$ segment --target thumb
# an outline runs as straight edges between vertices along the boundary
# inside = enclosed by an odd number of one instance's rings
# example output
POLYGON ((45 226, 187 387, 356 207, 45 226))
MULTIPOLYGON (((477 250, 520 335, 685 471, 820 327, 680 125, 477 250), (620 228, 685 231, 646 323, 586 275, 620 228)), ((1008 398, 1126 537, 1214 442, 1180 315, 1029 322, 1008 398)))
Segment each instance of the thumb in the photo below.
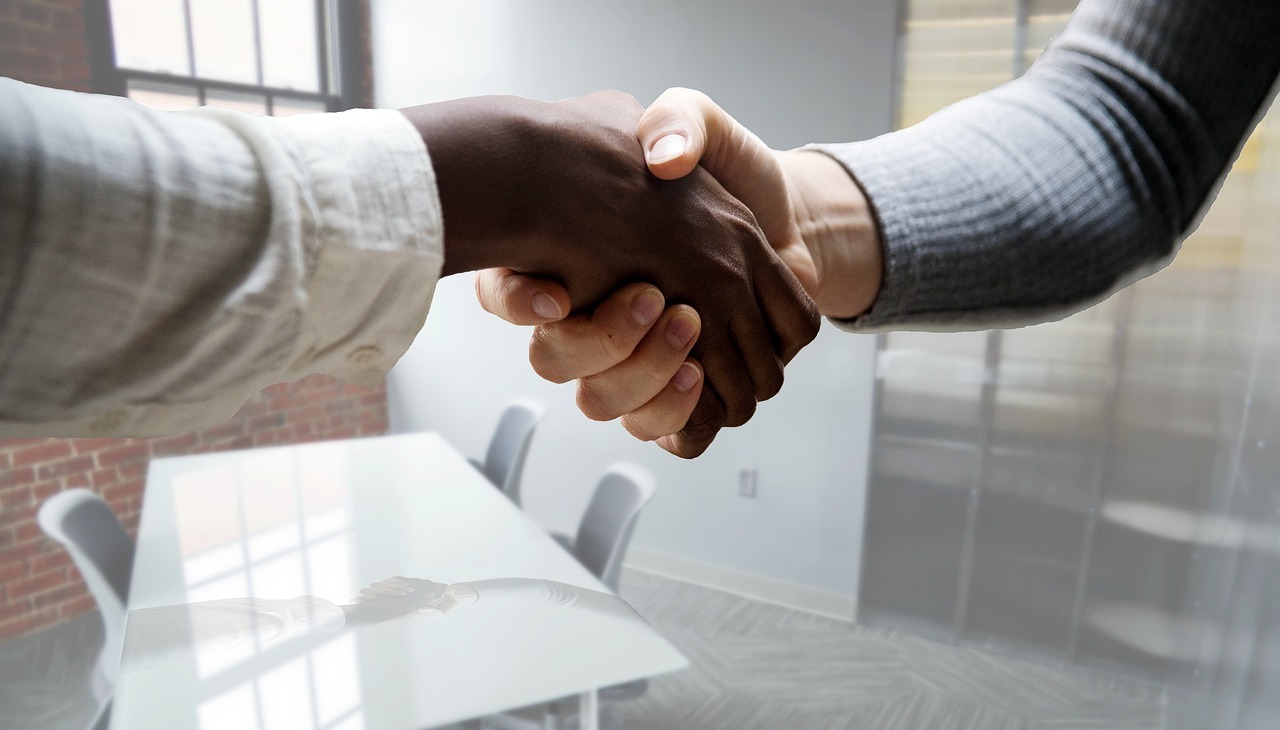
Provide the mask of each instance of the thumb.
POLYGON ((690 174, 699 164, 730 193, 751 210, 771 244, 780 250, 799 241, 787 180, 772 150, 757 136, 739 123, 702 92, 684 88, 672 88, 665 92, 649 106, 638 123, 637 134, 651 172, 660 179, 676 179, 690 174))
POLYGON ((721 118, 728 116, 704 94, 694 90, 676 87, 668 89, 646 109, 639 122, 637 132, 649 169, 657 178, 670 180, 681 178, 693 171, 703 159, 710 134, 722 127, 721 118))

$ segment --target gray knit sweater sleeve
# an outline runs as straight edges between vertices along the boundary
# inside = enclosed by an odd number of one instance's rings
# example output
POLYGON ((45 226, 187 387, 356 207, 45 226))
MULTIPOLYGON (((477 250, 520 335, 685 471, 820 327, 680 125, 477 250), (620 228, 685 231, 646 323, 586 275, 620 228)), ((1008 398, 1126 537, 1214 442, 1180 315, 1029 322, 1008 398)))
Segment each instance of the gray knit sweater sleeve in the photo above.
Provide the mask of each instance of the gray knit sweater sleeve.
POLYGON ((861 143, 815 146, 843 163, 867 195, 877 216, 885 252, 883 286, 871 311, 839 325, 857 331, 897 329, 973 329, 1019 325, 1059 318, 1085 307, 1166 264, 1196 224, 1271 93, 1280 65, 1280 3, 1275 0, 1083 0, 1063 31, 1023 78, 945 109, 916 126, 861 143))

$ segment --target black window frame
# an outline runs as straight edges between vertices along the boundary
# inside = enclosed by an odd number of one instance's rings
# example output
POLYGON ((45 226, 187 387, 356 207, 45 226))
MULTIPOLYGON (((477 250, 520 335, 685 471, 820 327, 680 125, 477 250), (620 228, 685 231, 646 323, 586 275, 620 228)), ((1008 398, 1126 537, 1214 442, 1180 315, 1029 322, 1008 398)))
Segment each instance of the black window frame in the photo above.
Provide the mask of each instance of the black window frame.
MULTIPOLYGON (((361 28, 367 20, 364 16, 366 5, 358 0, 314 0, 316 8, 317 56, 320 92, 310 92, 266 85, 264 81, 261 42, 258 36, 258 0, 252 0, 258 84, 226 81, 190 75, 145 71, 119 67, 116 62, 110 4, 111 0, 85 0, 84 5, 86 31, 92 75, 92 89, 98 93, 127 96, 130 81, 148 82, 186 88, 193 91, 200 105, 206 104, 210 91, 259 95, 264 97, 268 115, 273 115, 276 99, 322 104, 326 111, 340 111, 362 106, 365 98, 365 55, 361 46, 361 28)), ((191 23, 190 0, 179 0, 183 4, 187 35, 188 67, 194 71, 195 65, 191 23)))

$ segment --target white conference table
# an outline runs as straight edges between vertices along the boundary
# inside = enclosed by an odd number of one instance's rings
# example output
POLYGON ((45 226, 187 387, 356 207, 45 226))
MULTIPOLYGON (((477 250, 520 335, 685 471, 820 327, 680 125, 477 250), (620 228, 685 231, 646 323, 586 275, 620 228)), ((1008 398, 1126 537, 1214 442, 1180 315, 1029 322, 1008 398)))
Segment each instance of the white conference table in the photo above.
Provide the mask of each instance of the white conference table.
POLYGON ((683 668, 688 663, 676 649, 561 548, 436 434, 417 434, 154 460, 150 466, 132 581, 121 671, 115 692, 112 728, 135 730, 255 730, 418 730, 574 695, 583 696, 582 725, 596 723, 596 689, 683 668), (413 613, 382 622, 353 626, 341 607, 366 586, 396 575, 448 584, 516 585, 515 591, 478 589, 479 600, 426 615, 413 613))

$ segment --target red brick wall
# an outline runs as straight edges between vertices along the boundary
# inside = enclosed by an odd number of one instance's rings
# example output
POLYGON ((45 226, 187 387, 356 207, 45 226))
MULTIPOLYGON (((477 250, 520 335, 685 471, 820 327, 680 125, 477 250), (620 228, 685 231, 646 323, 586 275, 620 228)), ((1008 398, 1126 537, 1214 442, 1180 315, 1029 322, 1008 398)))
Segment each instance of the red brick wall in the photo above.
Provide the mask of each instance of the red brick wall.
POLYGON ((43 536, 35 520, 39 505, 49 497, 68 488, 87 487, 104 497, 132 534, 136 534, 148 461, 156 457, 385 434, 387 430, 387 401, 384 387, 369 389, 344 384, 325 376, 312 376, 292 384, 274 385, 260 392, 229 421, 205 430, 156 439, 0 439, 0 639, 24 634, 78 614, 93 606, 93 601, 64 549, 43 536))
POLYGON ((45 86, 89 92, 91 75, 81 0, 0 0, 0 75, 45 86))
MULTIPOLYGON (((312 376, 296 383, 273 386, 262 391, 231 420, 207 430, 158 439, 0 439, 0 639, 40 629, 88 610, 94 603, 64 549, 43 537, 34 519, 39 503, 64 489, 86 486, 104 497, 131 532, 137 529, 148 460, 155 457, 384 434, 387 430, 386 390, 357 388, 323 376, 312 376)), ((89 91, 91 75, 82 0, 0 0, 0 75, 40 85, 83 91, 89 91)), ((367 0, 364 5, 363 54, 369 60, 367 0)))

